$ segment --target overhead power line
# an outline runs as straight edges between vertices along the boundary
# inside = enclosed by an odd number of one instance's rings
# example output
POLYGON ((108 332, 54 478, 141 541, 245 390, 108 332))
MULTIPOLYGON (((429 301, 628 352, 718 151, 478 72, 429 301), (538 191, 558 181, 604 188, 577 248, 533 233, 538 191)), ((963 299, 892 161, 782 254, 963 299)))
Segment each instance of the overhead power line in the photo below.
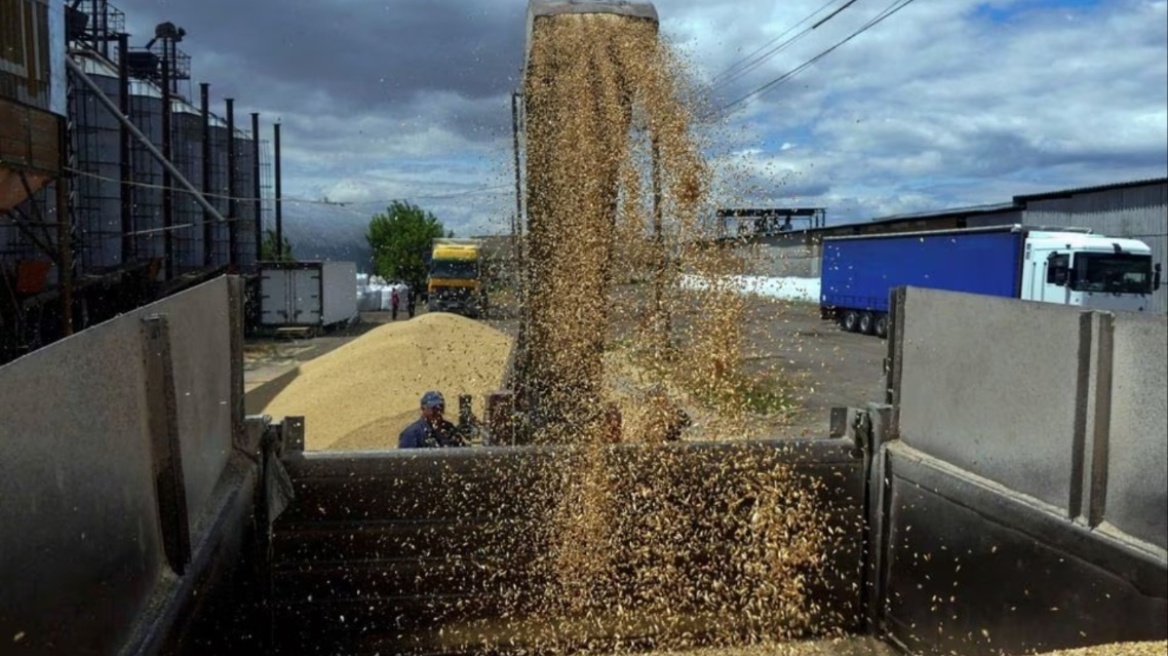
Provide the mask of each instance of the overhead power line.
POLYGON ((719 112, 725 112, 753 98, 770 91, 784 83, 819 61, 853 39, 895 14, 916 0, 896 0, 879 14, 842 40, 791 70, 783 74, 720 108, 719 112))
MULTIPOLYGON (((388 204, 398 200, 434 200, 494 194, 513 193, 512 185, 487 186, 449 193, 420 195, 414 194, 406 194, 397 198, 341 201, 300 198, 283 196, 280 202, 333 206, 345 208, 350 205, 388 204)), ((258 198, 247 196, 232 196, 214 193, 202 193, 207 199, 233 200, 240 202, 273 202, 275 197, 258 198)), ((125 183, 133 187, 158 190, 168 190, 182 194, 191 194, 185 187, 169 186, 137 181, 128 181, 125 183)), ((67 172, 73 175, 107 182, 122 183, 120 179, 101 175, 68 167, 67 172)))
POLYGON ((826 3, 794 25, 742 58, 734 62, 726 69, 714 77, 712 81, 715 87, 731 82, 750 70, 760 61, 759 56, 764 60, 772 56, 810 30, 806 30, 795 37, 767 52, 763 52, 802 25, 809 21, 832 5, 838 0, 829 0, 826 3), (750 66, 746 70, 742 70, 742 66, 750 66))
POLYGON ((714 88, 723 87, 736 80, 741 78, 773 58, 816 29, 828 22, 853 5, 858 0, 848 0, 845 4, 811 26, 805 29, 790 39, 773 48, 755 61, 732 76, 714 85, 714 88))

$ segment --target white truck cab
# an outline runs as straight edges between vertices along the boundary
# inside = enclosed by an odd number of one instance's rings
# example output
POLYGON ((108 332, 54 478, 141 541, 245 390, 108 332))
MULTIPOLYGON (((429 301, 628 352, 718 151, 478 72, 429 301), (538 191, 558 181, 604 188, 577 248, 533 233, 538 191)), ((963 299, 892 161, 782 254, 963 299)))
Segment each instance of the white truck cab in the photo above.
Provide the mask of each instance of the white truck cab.
POLYGON ((1151 250, 1143 241, 1102 236, 1085 231, 1048 231, 1034 230, 1026 236, 1020 299, 1056 303, 1109 311, 1143 312, 1147 310, 1153 292, 1160 288, 1161 264, 1153 264, 1151 250))

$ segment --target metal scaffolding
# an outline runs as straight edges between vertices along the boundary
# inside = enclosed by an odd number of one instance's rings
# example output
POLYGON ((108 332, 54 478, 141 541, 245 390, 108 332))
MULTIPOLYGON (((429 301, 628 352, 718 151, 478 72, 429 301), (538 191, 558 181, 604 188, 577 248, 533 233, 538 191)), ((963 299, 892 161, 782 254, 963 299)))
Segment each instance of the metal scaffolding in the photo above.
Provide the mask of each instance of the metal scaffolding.
MULTIPOLYGON (((251 133, 235 118, 231 101, 223 118, 210 111, 209 100, 191 98, 191 58, 177 47, 186 32, 169 21, 158 25, 144 47, 131 48, 123 14, 104 0, 77 0, 64 7, 67 45, 64 120, 57 116, 52 152, 58 160, 52 175, 33 167, 27 177, 27 194, 6 179, 9 200, 0 228, 0 324, 20 322, 21 344, 0 344, 0 362, 70 331, 75 309, 79 328, 151 301, 227 269, 245 273, 257 260, 264 225, 271 225, 273 180, 271 152, 265 140, 255 147, 260 117, 252 115, 251 133), (36 293, 10 287, 25 280, 34 268, 41 282, 36 293), (60 321, 63 333, 43 328, 60 321), (54 184, 51 179, 63 171, 66 177, 54 184)), ((4 146, 19 122, 0 112, 0 146, 4 146)), ((0 164, 7 164, 12 148, 0 147, 0 164)), ((0 90, 32 88, 27 85, 0 84, 0 90)), ((199 96, 210 97, 205 84, 199 96)))

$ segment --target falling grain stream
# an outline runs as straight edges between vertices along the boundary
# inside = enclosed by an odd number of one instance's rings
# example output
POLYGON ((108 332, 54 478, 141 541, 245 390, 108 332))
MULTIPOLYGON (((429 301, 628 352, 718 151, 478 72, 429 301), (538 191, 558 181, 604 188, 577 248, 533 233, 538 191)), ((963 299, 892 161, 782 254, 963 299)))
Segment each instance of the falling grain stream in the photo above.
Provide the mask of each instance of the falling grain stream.
POLYGON ((528 571, 533 588, 519 594, 523 607, 506 633, 542 650, 621 650, 783 642, 799 636, 837 634, 830 612, 813 602, 808 590, 827 580, 833 508, 817 503, 820 481, 797 476, 763 451, 726 462, 660 444, 670 412, 644 412, 645 398, 620 404, 620 442, 643 444, 637 449, 614 448, 604 355, 614 347, 604 326, 619 318, 638 326, 629 346, 647 369, 664 378, 683 373, 690 388, 730 402, 722 410, 733 415, 741 360, 741 300, 726 290, 708 289, 696 300, 696 319, 680 331, 670 317, 680 308, 679 272, 715 276, 730 266, 728 253, 698 246, 707 172, 677 76, 678 62, 651 22, 602 13, 541 19, 532 39, 525 86, 529 231, 525 278, 526 344, 521 353, 519 391, 536 442, 568 446, 536 475, 522 537, 540 545, 528 571), (624 301, 616 293, 617 285, 639 275, 652 283, 655 292, 624 301))
POLYGON ((522 278, 523 324, 513 379, 528 446, 422 455, 391 454, 291 460, 300 498, 276 528, 274 564, 277 620, 290 644, 327 635, 359 653, 557 653, 827 656, 892 654, 891 646, 860 635, 865 473, 852 443, 841 441, 743 441, 750 430, 749 381, 742 373, 742 298, 714 283, 696 294, 679 289, 682 272, 716 280, 742 264, 726 250, 707 246, 700 221, 710 176, 693 125, 680 63, 650 21, 603 14, 572 14, 540 19, 533 30, 524 87, 528 229, 522 278), (706 443, 666 440, 680 407, 689 411, 697 397, 719 421, 702 420, 706 443), (617 380, 632 367, 651 384, 630 387, 617 380), (607 327, 615 322, 633 327, 617 345, 607 327), (619 293, 638 280, 650 293, 619 293))

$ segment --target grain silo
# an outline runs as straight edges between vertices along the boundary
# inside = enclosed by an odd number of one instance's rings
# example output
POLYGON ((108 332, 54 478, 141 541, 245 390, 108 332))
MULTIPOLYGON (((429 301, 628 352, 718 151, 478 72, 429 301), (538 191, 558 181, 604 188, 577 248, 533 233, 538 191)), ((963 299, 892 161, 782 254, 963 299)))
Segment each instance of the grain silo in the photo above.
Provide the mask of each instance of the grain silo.
MULTIPOLYGON (((208 199, 224 219, 229 218, 229 204, 228 200, 229 190, 228 157, 227 149, 228 135, 227 124, 223 119, 215 115, 210 115, 210 136, 209 179, 208 199)), ((229 226, 224 222, 216 222, 211 227, 211 260, 210 265, 220 267, 228 265, 231 260, 229 226)))
MULTIPOLYGON (((163 216, 163 167, 156 157, 140 141, 134 140, 130 148, 131 165, 130 174, 133 183, 132 224, 135 254, 138 261, 158 261, 158 275, 162 276, 162 265, 165 254, 165 234, 163 216)), ((139 130, 157 147, 162 143, 163 131, 163 101, 161 89, 151 81, 143 79, 133 79, 130 83, 130 117, 139 130)))
MULTIPOLYGON (((174 192, 173 207, 172 249, 174 260, 174 272, 179 275, 204 269, 204 211, 192 194, 181 189, 174 192)), ((199 109, 183 99, 172 101, 171 129, 172 133, 171 146, 172 162, 185 178, 197 186, 201 185, 203 173, 203 118, 199 109)))
POLYGON ((190 57, 177 48, 187 32, 169 21, 155 25, 153 34, 141 39, 127 33, 124 14, 104 0, 67 3, 61 12, 52 11, 48 0, 9 0, 0 14, 21 16, 21 31, 0 30, 0 64, 35 61, 39 64, 16 76, 0 65, 0 209, 10 221, 0 221, 0 276, 13 276, 16 294, 0 298, 0 327, 16 326, 18 331, 0 331, 0 363, 27 349, 151 302, 229 270, 249 277, 256 258, 256 235, 262 203, 253 202, 272 184, 255 184, 264 169, 255 165, 255 138, 211 113, 207 101, 197 103, 190 93, 190 57))
MULTIPOLYGON (((95 92, 74 80, 69 112, 72 119, 72 140, 74 151, 73 212, 76 218, 78 238, 77 250, 83 270, 94 273, 119 267, 130 254, 123 252, 122 186, 121 127, 117 117, 98 101, 95 92)), ((118 98, 119 78, 117 69, 105 59, 94 56, 77 56, 76 60, 88 76, 110 97, 118 98)))
POLYGON ((255 185, 255 153, 253 136, 237 128, 235 132, 234 154, 235 158, 235 182, 233 189, 236 200, 233 214, 237 245, 236 262, 242 266, 254 264, 257 260, 256 227, 254 219, 256 210, 255 185))

